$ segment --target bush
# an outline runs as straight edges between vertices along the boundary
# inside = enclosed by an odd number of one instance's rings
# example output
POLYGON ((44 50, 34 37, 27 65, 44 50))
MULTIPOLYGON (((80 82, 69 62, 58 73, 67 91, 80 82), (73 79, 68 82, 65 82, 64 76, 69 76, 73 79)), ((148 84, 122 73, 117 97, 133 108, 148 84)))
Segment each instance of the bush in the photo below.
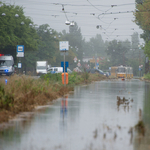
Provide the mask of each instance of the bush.
POLYGON ((82 77, 84 82, 87 83, 88 83, 89 77, 89 73, 88 72, 84 72, 81 76, 82 77))
POLYGON ((40 78, 45 80, 46 81, 59 82, 63 81, 62 80, 61 73, 54 73, 56 74, 47 73, 49 74, 41 75, 40 78))
POLYGON ((8 94, 6 94, 3 86, 1 84, 0 87, 0 109, 6 109, 6 110, 10 109, 11 105, 12 107, 14 102, 14 97, 10 94, 6 93, 8 94))
POLYGON ((146 73, 148 74, 144 75, 144 79, 150 80, 150 73, 146 73))

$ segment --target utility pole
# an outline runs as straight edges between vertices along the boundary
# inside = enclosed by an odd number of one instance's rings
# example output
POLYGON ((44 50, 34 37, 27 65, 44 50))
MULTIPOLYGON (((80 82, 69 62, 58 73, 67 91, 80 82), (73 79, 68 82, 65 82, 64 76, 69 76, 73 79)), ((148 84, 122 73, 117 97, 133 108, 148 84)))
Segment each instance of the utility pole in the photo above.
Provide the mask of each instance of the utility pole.
POLYGON ((146 75, 149 71, 149 58, 147 56, 145 59, 145 73, 146 75))
POLYGON ((66 79, 65 66, 65 56, 66 50, 64 53, 64 86, 66 86, 66 79))
POLYGON ((95 69, 97 69, 97 53, 95 53, 95 69))

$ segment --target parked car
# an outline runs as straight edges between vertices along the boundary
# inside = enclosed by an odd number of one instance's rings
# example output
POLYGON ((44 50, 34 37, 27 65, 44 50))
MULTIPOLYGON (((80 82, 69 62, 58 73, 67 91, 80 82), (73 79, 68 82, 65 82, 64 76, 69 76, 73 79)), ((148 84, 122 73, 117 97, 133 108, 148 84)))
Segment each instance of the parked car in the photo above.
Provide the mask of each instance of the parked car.
POLYGON ((78 72, 83 72, 77 67, 73 69, 73 71, 78 72))
MULTIPOLYGON (((51 74, 58 73, 63 73, 63 67, 51 67, 48 71, 48 73, 53 73, 51 74)), ((70 73, 72 73, 72 71, 68 68, 67 67, 67 72, 70 73)))
POLYGON ((106 75, 102 70, 96 69, 86 69, 86 72, 91 73, 98 73, 103 75, 106 76, 106 75))
POLYGON ((70 73, 72 73, 72 71, 68 68, 67 67, 67 72, 70 73))
POLYGON ((48 71, 48 73, 53 73, 51 74, 58 73, 62 73, 63 71, 63 67, 51 67, 48 71))
POLYGON ((108 78, 110 75, 110 73, 108 72, 104 72, 108 78))

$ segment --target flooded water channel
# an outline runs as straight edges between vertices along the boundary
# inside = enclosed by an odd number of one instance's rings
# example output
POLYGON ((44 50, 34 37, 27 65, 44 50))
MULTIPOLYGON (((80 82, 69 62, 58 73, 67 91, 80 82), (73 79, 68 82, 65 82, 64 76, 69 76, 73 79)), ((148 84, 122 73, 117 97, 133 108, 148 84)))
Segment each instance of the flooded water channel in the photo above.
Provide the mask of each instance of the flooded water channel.
POLYGON ((14 126, 1 132, 0 133, 0 150, 128 150, 146 150, 150 149, 150 138, 149 134, 150 124, 150 84, 136 79, 122 81, 121 80, 107 81, 96 82, 86 86, 76 86, 75 91, 64 98, 61 98, 54 102, 54 104, 47 107, 41 110, 36 112, 30 119, 24 120, 19 120, 14 122, 14 126), (145 136, 140 135, 133 127, 138 123, 139 119, 139 110, 142 110, 142 119, 145 123, 146 131, 145 136), (117 104, 118 98, 122 99, 125 98, 125 103, 117 104))

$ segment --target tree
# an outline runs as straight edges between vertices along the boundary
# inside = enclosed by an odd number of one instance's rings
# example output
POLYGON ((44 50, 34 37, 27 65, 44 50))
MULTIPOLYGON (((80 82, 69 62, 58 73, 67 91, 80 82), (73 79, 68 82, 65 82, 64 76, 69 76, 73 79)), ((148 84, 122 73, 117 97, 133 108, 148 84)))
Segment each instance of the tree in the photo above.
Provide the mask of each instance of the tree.
POLYGON ((24 45, 25 47, 25 51, 37 50, 38 44, 38 36, 35 29, 33 25, 33 23, 29 17, 25 17, 24 15, 23 8, 19 6, 10 5, 6 5, 5 3, 0 2, 1 6, 0 13, 0 49, 2 53, 6 54, 10 54, 16 57, 16 49, 17 45, 24 45))
POLYGON ((37 30, 37 34, 39 35, 40 39, 39 48, 38 46, 37 56, 39 60, 46 60, 50 63, 52 63, 53 56, 54 56, 56 51, 58 51, 58 45, 59 43, 57 37, 56 39, 57 32, 52 29, 51 30, 48 24, 44 24, 40 26, 39 27, 37 30))
POLYGON ((150 30, 150 25, 149 27, 150 21, 149 17, 150 18, 149 8, 150 10, 150 1, 148 0, 146 0, 142 3, 137 3, 136 6, 136 12, 134 13, 135 17, 135 23, 140 26, 143 30, 150 30))
POLYGON ((137 32, 134 32, 132 36, 131 37, 132 44, 131 48, 134 50, 135 50, 139 49, 138 45, 139 47, 139 36, 137 32))
POLYGON ((137 5, 138 4, 142 4, 145 0, 136 0, 137 5))
POLYGON ((144 49, 144 53, 145 53, 147 57, 150 57, 150 25, 149 27, 150 21, 150 11, 149 13, 150 7, 150 1, 148 0, 143 0, 140 4, 139 1, 137 1, 136 10, 135 14, 134 12, 135 18, 135 23, 140 26, 141 30, 142 28, 144 32, 143 33, 141 36, 144 40, 145 41, 145 45, 143 49, 144 49))
POLYGON ((69 33, 67 37, 70 45, 73 47, 74 47, 74 53, 76 53, 79 60, 80 59, 82 62, 83 54, 83 49, 82 48, 83 40, 81 32, 81 30, 78 26, 76 22, 75 21, 75 25, 74 26, 70 26, 69 29, 69 33))
MULTIPOLYGON (((89 44, 90 42, 90 44, 92 48, 91 48, 94 52, 95 53, 99 56, 106 56, 105 47, 104 42, 101 35, 99 34, 97 34, 95 38, 91 38, 89 44)), ((93 52, 92 53, 93 55, 93 52)))
POLYGON ((108 56, 109 54, 110 58, 110 59, 112 66, 125 65, 126 65, 127 59, 126 54, 129 50, 129 41, 124 41, 126 42, 121 41, 117 42, 117 40, 114 40, 110 42, 109 43, 107 50, 106 51, 108 56))
POLYGON ((30 51, 25 53, 25 58, 23 62, 24 63, 23 66, 27 69, 25 70, 31 70, 31 68, 35 68, 36 64, 36 61, 48 61, 49 64, 51 64, 56 61, 55 56, 56 54, 59 50, 58 45, 59 47, 59 43, 57 37, 56 39, 57 32, 50 28, 48 24, 44 24, 40 26, 36 29, 36 30, 39 37, 39 41, 38 50, 34 51, 30 51), (28 66, 28 69, 27 68, 28 66))

